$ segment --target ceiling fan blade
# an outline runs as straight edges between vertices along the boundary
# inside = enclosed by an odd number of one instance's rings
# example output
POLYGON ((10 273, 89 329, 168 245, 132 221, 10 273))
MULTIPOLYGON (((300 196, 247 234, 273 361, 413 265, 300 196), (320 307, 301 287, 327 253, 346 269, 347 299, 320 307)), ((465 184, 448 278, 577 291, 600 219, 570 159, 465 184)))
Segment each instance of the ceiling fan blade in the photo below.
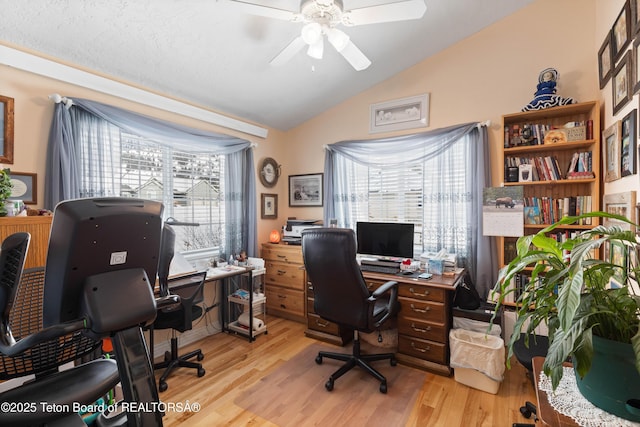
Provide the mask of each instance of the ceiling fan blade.
POLYGON ((344 47, 344 48, 338 52, 350 63, 355 70, 359 71, 363 70, 367 68, 371 65, 371 61, 357 48, 353 42, 349 40, 344 47))
POLYGON ((269 63, 274 66, 278 66, 282 65, 287 62, 300 51, 303 47, 307 45, 303 39, 302 36, 298 36, 277 55, 269 63))
POLYGON ((422 17, 427 9, 424 0, 404 0, 391 3, 345 11, 342 20, 344 25, 349 26, 398 21, 418 19, 422 17))
POLYGON ((226 3, 232 8, 241 12, 249 14, 288 21, 297 22, 300 14, 291 11, 275 8, 260 5, 245 1, 235 0, 228 0, 226 3))

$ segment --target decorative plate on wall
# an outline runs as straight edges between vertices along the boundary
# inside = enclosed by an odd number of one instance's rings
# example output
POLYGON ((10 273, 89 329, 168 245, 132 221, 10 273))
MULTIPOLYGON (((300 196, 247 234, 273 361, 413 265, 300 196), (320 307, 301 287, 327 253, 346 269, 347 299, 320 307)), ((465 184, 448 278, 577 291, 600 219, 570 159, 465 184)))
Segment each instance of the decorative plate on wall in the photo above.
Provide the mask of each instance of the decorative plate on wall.
POLYGON ((259 177, 262 184, 266 187, 271 187, 275 186, 277 182, 280 175, 280 167, 277 163, 273 158, 265 158, 263 161, 259 171, 259 177))

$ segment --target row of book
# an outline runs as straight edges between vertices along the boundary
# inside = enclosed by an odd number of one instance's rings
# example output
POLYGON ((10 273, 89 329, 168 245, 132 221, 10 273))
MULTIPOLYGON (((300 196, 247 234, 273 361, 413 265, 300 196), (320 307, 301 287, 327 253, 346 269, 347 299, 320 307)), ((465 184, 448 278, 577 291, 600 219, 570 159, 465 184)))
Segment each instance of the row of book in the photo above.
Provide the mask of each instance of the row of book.
POLYGON ((578 179, 589 178, 594 176, 592 169, 592 154, 589 150, 584 152, 577 152, 573 154, 571 161, 567 170, 566 179, 578 179))
POLYGON ((547 156, 545 157, 506 157, 505 162, 507 167, 518 167, 520 170, 519 176, 521 181, 532 181, 559 180, 563 179, 557 159, 555 156, 547 156))
POLYGON ((587 121, 583 121, 569 122, 561 127, 538 123, 524 124, 517 124, 505 125, 504 132, 504 147, 507 148, 520 146, 537 145, 544 145, 545 136, 550 130, 563 129, 567 129, 583 127, 584 131, 583 138, 589 140, 593 138, 593 123, 591 119, 587 121))
MULTIPOLYGON (((592 196, 588 195, 586 196, 574 196, 561 198, 541 197, 524 197, 524 218, 525 224, 551 224, 559 221, 562 217, 569 216, 575 216, 592 211, 592 196)), ((579 221, 579 225, 591 225, 591 218, 584 218, 579 221)))

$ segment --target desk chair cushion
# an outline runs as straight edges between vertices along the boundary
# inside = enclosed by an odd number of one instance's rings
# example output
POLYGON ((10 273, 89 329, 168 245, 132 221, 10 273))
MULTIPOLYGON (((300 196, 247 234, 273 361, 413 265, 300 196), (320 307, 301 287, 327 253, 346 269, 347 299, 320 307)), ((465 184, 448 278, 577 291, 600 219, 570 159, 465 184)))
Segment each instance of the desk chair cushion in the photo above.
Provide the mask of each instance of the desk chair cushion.
POLYGON ((532 359, 538 356, 544 357, 547 354, 549 345, 548 337, 543 335, 529 336, 528 348, 525 344, 525 335, 521 334, 520 338, 514 343, 513 352, 516 358, 529 372, 533 372, 532 359))
POLYGON ((192 329, 192 321, 199 318, 203 315, 203 311, 202 307, 198 305, 191 306, 190 314, 185 315, 185 310, 182 308, 170 310, 166 310, 158 311, 156 319, 154 322, 154 329, 174 329, 180 332, 184 332, 188 330, 192 329), (185 317, 189 318, 185 321, 185 317))

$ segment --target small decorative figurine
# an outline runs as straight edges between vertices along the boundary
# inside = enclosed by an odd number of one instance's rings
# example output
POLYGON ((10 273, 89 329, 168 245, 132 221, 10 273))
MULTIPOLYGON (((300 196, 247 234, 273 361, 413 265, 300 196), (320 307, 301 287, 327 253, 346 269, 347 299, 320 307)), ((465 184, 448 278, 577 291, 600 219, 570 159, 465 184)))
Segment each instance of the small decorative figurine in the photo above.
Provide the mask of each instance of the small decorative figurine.
POLYGON ((576 102, 571 98, 565 98, 555 94, 556 92, 556 84, 558 77, 558 72, 553 68, 547 68, 540 73, 534 99, 521 110, 526 111, 539 110, 557 106, 566 105, 576 102))

